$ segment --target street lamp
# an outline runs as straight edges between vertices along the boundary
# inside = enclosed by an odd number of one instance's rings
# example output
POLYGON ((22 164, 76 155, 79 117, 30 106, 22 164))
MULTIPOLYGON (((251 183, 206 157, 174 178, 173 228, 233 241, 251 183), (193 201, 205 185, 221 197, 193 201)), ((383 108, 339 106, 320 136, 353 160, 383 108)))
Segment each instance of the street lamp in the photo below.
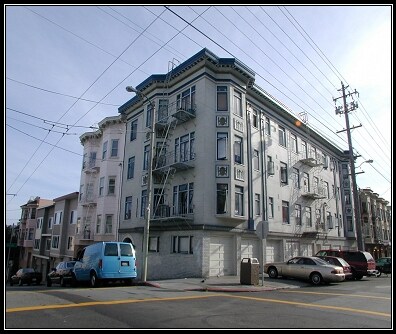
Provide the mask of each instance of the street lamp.
POLYGON ((135 88, 131 86, 127 86, 126 89, 129 92, 133 92, 145 98, 152 107, 151 121, 150 142, 150 154, 148 164, 147 192, 147 207, 146 211, 144 232, 143 239, 143 256, 142 277, 142 281, 146 283, 147 277, 147 265, 149 242, 149 236, 150 220, 152 201, 151 202, 152 194, 152 181, 153 161, 155 146, 155 139, 154 141, 155 133, 155 104, 143 93, 135 88))
POLYGON ((364 161, 356 168, 360 168, 364 163, 371 163, 369 164, 373 163, 373 160, 371 159, 364 161))

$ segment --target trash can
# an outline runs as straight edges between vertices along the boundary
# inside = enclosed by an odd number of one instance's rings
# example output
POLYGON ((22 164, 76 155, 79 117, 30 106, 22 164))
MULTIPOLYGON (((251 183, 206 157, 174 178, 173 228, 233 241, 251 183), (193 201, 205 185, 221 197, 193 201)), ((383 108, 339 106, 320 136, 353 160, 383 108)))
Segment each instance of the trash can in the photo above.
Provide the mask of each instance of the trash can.
POLYGON ((258 285, 259 283, 259 262, 257 258, 243 258, 241 262, 240 279, 240 284, 249 285, 258 285))

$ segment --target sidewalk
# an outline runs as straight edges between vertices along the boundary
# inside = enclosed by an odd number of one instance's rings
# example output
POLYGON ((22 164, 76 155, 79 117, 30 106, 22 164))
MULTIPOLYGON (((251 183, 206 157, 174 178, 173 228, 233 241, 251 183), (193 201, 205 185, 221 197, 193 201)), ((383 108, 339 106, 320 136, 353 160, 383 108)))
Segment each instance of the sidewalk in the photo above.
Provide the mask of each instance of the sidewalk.
POLYGON ((165 289, 187 291, 207 291, 230 292, 250 292, 269 291, 281 289, 295 288, 299 288, 302 286, 306 286, 306 283, 300 281, 285 279, 271 279, 265 276, 264 279, 264 286, 260 277, 258 285, 244 285, 240 284, 240 276, 221 276, 219 277, 210 277, 205 279, 199 278, 194 278, 174 279, 142 282, 138 282, 137 285, 148 286, 165 289))

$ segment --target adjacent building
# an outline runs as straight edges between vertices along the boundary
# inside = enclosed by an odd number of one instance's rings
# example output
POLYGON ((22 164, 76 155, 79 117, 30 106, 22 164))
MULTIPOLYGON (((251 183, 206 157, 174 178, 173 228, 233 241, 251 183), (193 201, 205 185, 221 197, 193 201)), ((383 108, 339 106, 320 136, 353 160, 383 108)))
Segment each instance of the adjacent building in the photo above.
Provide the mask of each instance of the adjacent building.
POLYGON ((119 239, 129 241, 136 245, 140 264, 142 253, 143 233, 146 222, 149 160, 153 150, 152 203, 150 217, 148 269, 148 279, 175 277, 201 277, 239 274, 241 259, 245 257, 261 257, 261 238, 254 232, 261 221, 268 230, 264 251, 265 261, 282 261, 296 255, 311 255, 323 248, 356 248, 356 232, 354 224, 352 203, 346 204, 344 198, 352 198, 348 155, 309 127, 306 118, 300 119, 290 113, 284 105, 255 84, 255 72, 235 58, 220 58, 205 48, 165 74, 153 74, 135 88, 139 93, 119 108, 119 113, 126 118, 127 126, 121 194, 119 239), (155 149, 150 148, 151 126, 154 117, 155 149))

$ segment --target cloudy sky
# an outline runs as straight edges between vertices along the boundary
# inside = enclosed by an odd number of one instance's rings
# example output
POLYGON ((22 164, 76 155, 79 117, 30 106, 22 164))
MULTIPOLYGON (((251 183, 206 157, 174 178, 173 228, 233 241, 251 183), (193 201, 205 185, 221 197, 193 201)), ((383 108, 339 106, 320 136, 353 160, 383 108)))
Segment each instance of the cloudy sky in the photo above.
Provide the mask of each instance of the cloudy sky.
POLYGON ((136 86, 152 74, 166 73, 172 64, 179 64, 206 47, 220 57, 235 57, 255 71, 257 84, 290 108, 295 115, 304 115, 310 126, 344 150, 348 149, 346 132, 338 132, 346 128, 344 115, 335 115, 335 105, 333 99, 340 96, 341 82, 351 91, 359 91, 359 97, 355 95, 359 108, 350 113, 350 126, 362 126, 352 131, 354 151, 361 156, 356 161, 357 171, 366 173, 357 175, 358 187, 368 187, 391 202, 392 188, 391 180, 392 98, 392 6, 355 6, 169 6, 22 6, 5 5, 5 114, 5 224, 17 224, 21 212, 19 207, 33 197, 52 199, 78 190, 82 161, 82 147, 79 140, 80 134, 92 130, 104 117, 118 115, 118 107, 134 96, 124 90, 127 85, 136 86), (370 159, 374 160, 373 164, 361 163, 370 159))

